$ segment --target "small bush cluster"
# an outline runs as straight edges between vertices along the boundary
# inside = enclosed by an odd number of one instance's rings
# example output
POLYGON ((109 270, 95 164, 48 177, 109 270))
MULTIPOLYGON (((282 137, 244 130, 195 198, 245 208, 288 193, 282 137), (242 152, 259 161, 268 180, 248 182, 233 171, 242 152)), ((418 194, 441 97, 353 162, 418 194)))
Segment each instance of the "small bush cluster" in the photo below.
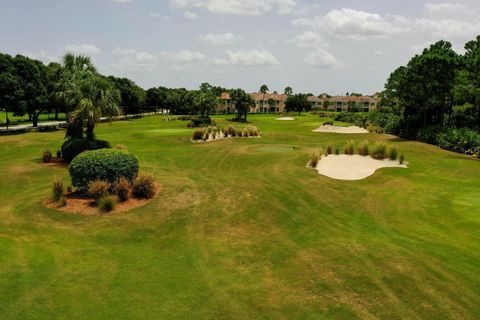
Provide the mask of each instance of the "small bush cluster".
POLYGON ((371 157, 378 160, 382 160, 386 158, 387 156, 387 147, 385 143, 383 142, 377 142, 373 148, 371 153, 371 157))
POLYGON ((236 128, 232 126, 228 126, 227 129, 221 128, 214 126, 209 126, 202 129, 196 130, 193 133, 192 140, 197 141, 205 141, 225 138, 226 137, 258 137, 260 134, 260 130, 255 126, 248 126, 243 129, 236 128))
MULTIPOLYGON (((357 151, 359 155, 366 156, 370 155, 373 159, 381 160, 385 159, 396 160, 398 159, 398 150, 394 147, 389 147, 383 142, 377 142, 373 147, 370 147, 369 142, 366 140, 358 145, 357 151)), ((309 160, 309 166, 316 167, 318 163, 323 155, 327 156, 332 154, 332 151, 336 155, 340 155, 340 150, 338 146, 334 148, 330 143, 325 150, 323 148, 319 147, 312 149, 309 160)), ((355 152, 355 143, 352 139, 344 146, 344 154, 349 155, 353 155, 355 152)), ((399 157, 399 163, 402 164, 405 162, 405 158, 403 154, 399 157)))
POLYGON ((378 126, 372 125, 368 125, 366 129, 371 133, 384 134, 384 129, 378 126))
POLYGON ((52 199, 54 202, 59 203, 60 203, 63 197, 64 200, 64 194, 65 190, 64 189, 64 185, 63 180, 59 179, 60 178, 55 177, 52 188, 52 199))
POLYGON ((395 147, 391 147, 388 152, 390 160, 397 160, 398 154, 397 149, 395 147))
POLYGON ((349 155, 353 155, 355 150, 355 144, 353 140, 351 140, 345 145, 344 149, 344 153, 349 155))
POLYGON ((133 183, 132 190, 132 194, 137 198, 143 198, 147 199, 152 198, 155 194, 155 185, 154 180, 152 176, 147 174, 143 174, 139 176, 138 176, 133 183))
POLYGON ((317 167, 318 163, 321 159, 324 153, 323 149, 320 147, 314 147, 310 155, 310 157, 309 166, 313 168, 317 167))
POLYGON ((53 158, 52 153, 50 150, 44 150, 42 153, 42 161, 45 163, 49 163, 51 162, 53 158))
POLYGON ((130 195, 131 185, 129 181, 125 178, 121 177, 117 183, 116 183, 114 188, 114 192, 117 196, 120 202, 124 202, 128 200, 130 195))
POLYGON ((111 184, 109 182, 101 180, 93 180, 95 181, 91 181, 88 185, 88 195, 92 198, 98 201, 98 199, 99 199, 109 194, 111 188, 111 184))
POLYGON ((364 141, 359 145, 358 149, 358 153, 363 156, 368 156, 369 154, 369 145, 368 141, 364 141))
POLYGON ((98 208, 103 212, 108 213, 106 212, 111 212, 115 207, 117 203, 117 200, 115 196, 113 195, 107 195, 98 199, 98 208))
POLYGON ((326 153, 327 155, 331 155, 333 151, 333 147, 332 144, 329 144, 326 149, 326 153))
POLYGON ((325 126, 333 126, 334 124, 334 122, 332 121, 326 121, 322 124, 325 126))

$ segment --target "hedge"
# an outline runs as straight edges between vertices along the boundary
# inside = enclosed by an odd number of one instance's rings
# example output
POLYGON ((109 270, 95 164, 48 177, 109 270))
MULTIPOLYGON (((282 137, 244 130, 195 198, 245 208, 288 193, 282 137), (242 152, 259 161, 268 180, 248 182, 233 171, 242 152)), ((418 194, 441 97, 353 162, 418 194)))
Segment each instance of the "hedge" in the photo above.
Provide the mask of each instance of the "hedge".
POLYGON ((122 150, 114 149, 99 149, 101 150, 87 151, 76 157, 71 163, 69 170, 72 181, 72 185, 83 191, 87 190, 89 182, 97 180, 103 180, 115 184, 119 179, 123 177, 131 182, 137 177, 139 167, 138 160, 135 155, 126 152, 122 150))

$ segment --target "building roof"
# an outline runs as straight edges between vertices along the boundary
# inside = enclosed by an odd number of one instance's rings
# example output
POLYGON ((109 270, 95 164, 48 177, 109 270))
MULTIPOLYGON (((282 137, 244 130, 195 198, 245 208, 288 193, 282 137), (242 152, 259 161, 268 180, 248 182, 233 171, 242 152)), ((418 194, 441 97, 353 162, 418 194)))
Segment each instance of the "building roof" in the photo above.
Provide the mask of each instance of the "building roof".
MULTIPOLYGON (((267 100, 272 99, 276 101, 284 101, 287 99, 287 95, 281 94, 274 94, 266 93, 265 95, 262 93, 249 93, 250 96, 255 100, 267 100)), ((220 96, 221 101, 222 100, 229 100, 231 99, 231 95, 227 92, 223 92, 220 96)))

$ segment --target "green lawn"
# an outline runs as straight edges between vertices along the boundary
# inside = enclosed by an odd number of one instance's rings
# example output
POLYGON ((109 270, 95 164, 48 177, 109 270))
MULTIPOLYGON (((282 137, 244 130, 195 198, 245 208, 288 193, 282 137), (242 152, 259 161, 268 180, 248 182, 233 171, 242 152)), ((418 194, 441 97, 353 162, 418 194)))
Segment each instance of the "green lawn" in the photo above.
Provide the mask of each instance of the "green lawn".
MULTIPOLYGON (((42 207, 41 200, 48 196, 54 176, 68 177, 67 168, 47 167, 39 163, 41 151, 48 148, 55 152, 61 144, 65 132, 34 133, 0 138, 0 319, 480 319, 480 161, 424 144, 374 134, 344 135, 312 133, 325 119, 308 116, 297 117, 297 121, 275 121, 273 116, 250 116, 250 120, 263 131, 263 139, 240 138, 193 145, 190 141, 192 129, 186 129, 186 122, 163 122, 160 116, 98 125, 96 133, 99 138, 126 145, 140 160, 142 171, 151 172, 162 185, 160 196, 145 206, 126 213, 102 216, 70 215, 42 207), (332 143, 342 147, 349 139, 366 140, 390 140, 411 164, 408 170, 396 168, 382 169, 366 180, 350 182, 332 180, 305 168, 310 147, 332 143)), ((215 117, 220 125, 225 123, 225 118, 215 117)))
MULTIPOLYGON (((30 123, 32 122, 28 120, 28 116, 27 114, 22 116, 16 116, 11 112, 9 112, 8 115, 9 120, 12 125, 19 124, 30 123)), ((49 114, 48 113, 44 113, 40 114, 39 118, 39 122, 46 121, 55 121, 55 113, 53 112, 49 114)), ((0 111, 0 124, 4 125, 6 121, 6 114, 4 111, 0 111)), ((65 113, 59 113, 59 120, 65 120, 65 113)))

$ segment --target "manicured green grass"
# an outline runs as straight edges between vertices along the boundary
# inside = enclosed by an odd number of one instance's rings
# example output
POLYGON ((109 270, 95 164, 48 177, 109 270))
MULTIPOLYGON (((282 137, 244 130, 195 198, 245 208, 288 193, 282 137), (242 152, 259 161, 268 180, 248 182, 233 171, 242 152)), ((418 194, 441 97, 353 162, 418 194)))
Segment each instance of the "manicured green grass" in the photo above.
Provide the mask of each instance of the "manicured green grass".
MULTIPOLYGON (((326 120, 310 116, 297 117, 297 121, 276 121, 274 116, 250 116, 250 120, 263 131, 261 139, 238 138, 193 145, 190 140, 193 129, 186 130, 186 122, 166 122, 157 117, 98 125, 97 136, 117 144, 125 144, 140 160, 142 170, 153 174, 161 184, 160 196, 145 206, 126 213, 100 216, 70 215, 42 207, 41 200, 49 196, 54 175, 68 179, 67 168, 45 166, 39 163, 42 150, 49 148, 54 152, 61 144, 64 132, 34 133, 0 138, 0 319, 476 319, 480 318, 480 161, 424 144, 374 134, 340 135, 310 132, 326 120), (390 140, 411 164, 409 169, 383 168, 373 176, 361 181, 335 181, 305 168, 311 147, 330 143, 341 148, 349 140, 390 140)), ((217 123, 226 126, 225 117, 216 117, 217 123)))

